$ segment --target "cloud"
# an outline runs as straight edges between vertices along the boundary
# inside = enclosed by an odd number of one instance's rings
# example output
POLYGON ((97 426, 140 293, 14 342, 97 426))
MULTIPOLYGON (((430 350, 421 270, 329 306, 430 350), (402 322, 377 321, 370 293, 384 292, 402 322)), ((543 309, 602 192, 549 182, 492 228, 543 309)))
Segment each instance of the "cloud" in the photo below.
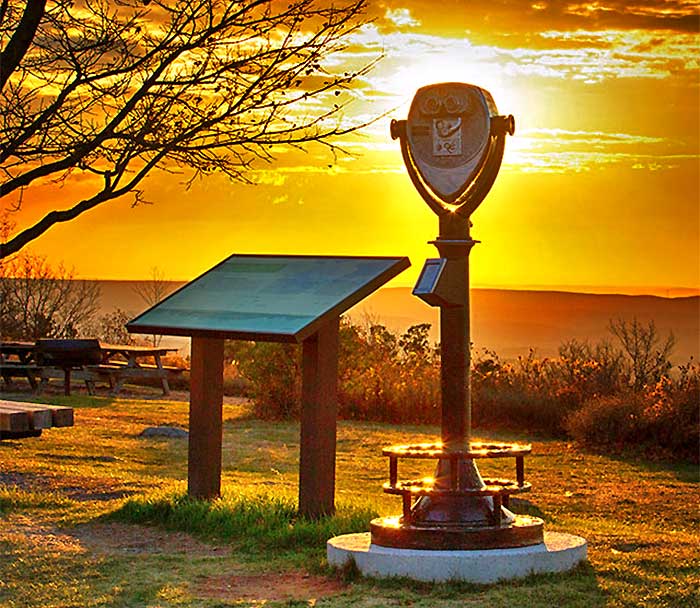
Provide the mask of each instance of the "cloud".
MULTIPOLYGON (((640 169, 661 170, 675 168, 685 163, 697 163, 700 159, 691 136, 686 139, 670 138, 638 134, 592 130, 570 130, 555 128, 524 129, 514 137, 508 139, 503 166, 515 171, 549 173, 578 173, 590 171, 606 166, 640 169)), ((405 172, 398 142, 388 142, 385 138, 380 141, 350 141, 342 143, 343 147, 353 150, 358 155, 344 162, 337 172, 357 174, 392 174, 405 172)), ((328 172, 322 167, 305 166, 304 172, 328 172)), ((300 171, 296 168, 290 171, 300 171)))
POLYGON ((656 144, 668 142, 666 138, 623 133, 614 133, 598 131, 585 131, 579 130, 575 131, 556 128, 537 128, 522 131, 519 135, 531 140, 546 140, 548 144, 557 143, 564 145, 570 145, 574 143, 589 145, 602 144, 610 145, 611 144, 637 145, 642 144, 656 144))
POLYGON ((507 145, 504 165, 526 172, 560 173, 589 171, 604 166, 621 166, 627 168, 657 170, 676 168, 682 163, 693 162, 697 163, 700 158, 694 148, 692 141, 636 134, 595 131, 570 131, 562 129, 530 129, 522 132, 507 145))
POLYGON ((421 25, 421 22, 413 17, 409 9, 403 8, 398 8, 396 9, 387 9, 384 17, 386 21, 397 27, 417 27, 421 25))
POLYGON ((278 205, 286 203, 289 199, 288 195, 284 194, 274 198, 272 201, 272 205, 278 205))
POLYGON ((678 0, 640 0, 629 2, 625 0, 599 0, 583 2, 564 2, 563 14, 566 16, 586 18, 605 27, 609 24, 631 28, 658 29, 666 29, 684 31, 697 31, 700 14, 697 2, 678 0))
POLYGON ((700 12, 696 0, 533 0, 526 2, 519 0, 473 0, 438 4, 433 0, 386 0, 381 4, 382 10, 392 10, 399 7, 406 8, 429 29, 447 34, 468 30, 485 33, 503 31, 513 34, 533 33, 553 28, 564 30, 591 29, 652 30, 661 31, 698 32, 700 12))
POLYGON ((458 74, 478 65, 481 71, 501 73, 508 77, 519 76, 534 76, 553 79, 569 78, 591 84, 622 78, 664 79, 672 77, 697 81, 700 64, 697 54, 697 36, 685 34, 675 34, 660 38, 657 33, 644 31, 610 30, 601 31, 579 30, 574 31, 546 30, 517 47, 500 44, 478 44, 470 36, 448 37, 416 32, 392 32, 384 35, 375 25, 369 25, 353 36, 353 47, 365 51, 384 48, 385 57, 378 69, 367 78, 376 90, 391 91, 392 81, 406 81, 404 74, 420 72, 422 78, 433 73, 435 79, 448 77, 449 73, 458 74))
POLYGON ((607 166, 614 166, 655 171, 679 168, 683 163, 697 163, 700 157, 696 155, 672 155, 662 156, 645 154, 602 152, 584 152, 580 151, 570 152, 529 152, 515 152, 506 155, 502 166, 508 167, 528 173, 576 173, 587 172, 607 166))

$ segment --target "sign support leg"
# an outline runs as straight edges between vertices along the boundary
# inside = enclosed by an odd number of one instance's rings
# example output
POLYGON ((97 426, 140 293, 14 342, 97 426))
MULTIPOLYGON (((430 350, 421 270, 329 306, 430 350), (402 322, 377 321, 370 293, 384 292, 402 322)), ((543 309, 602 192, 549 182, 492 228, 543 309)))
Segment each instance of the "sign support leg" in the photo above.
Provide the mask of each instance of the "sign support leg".
POLYGON ((211 499, 219 496, 221 487, 222 450, 223 361, 224 357, 224 339, 217 339, 192 337, 191 354, 188 464, 188 495, 196 498, 211 499))
POLYGON ((315 334, 304 340, 302 346, 302 396, 299 485, 299 513, 311 519, 334 513, 337 388, 339 317, 323 325, 315 334))

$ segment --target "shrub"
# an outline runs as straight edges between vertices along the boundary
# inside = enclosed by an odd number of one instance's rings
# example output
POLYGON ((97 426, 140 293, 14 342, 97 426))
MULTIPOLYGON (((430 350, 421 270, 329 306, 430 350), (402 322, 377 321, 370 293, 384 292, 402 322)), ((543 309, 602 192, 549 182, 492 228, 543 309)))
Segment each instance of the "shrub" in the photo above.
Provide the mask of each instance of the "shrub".
POLYGON ((429 344, 429 324, 410 326, 402 336, 396 336, 385 327, 377 324, 354 325, 345 321, 341 326, 339 364, 339 414, 345 418, 402 423, 437 423, 439 419, 439 396, 440 374, 434 347, 429 344))
POLYGON ((502 363, 495 353, 487 350, 475 357, 472 372, 473 411, 472 418, 474 425, 480 427, 516 428, 520 430, 541 431, 550 434, 562 434, 564 417, 580 405, 584 395, 583 388, 567 381, 559 360, 537 359, 532 349, 526 357, 520 357, 513 363, 502 363))
POLYGON ((630 376, 634 388, 638 390, 655 383, 668 374, 672 367, 669 358, 675 344, 675 339, 672 333, 668 335, 663 343, 658 335, 654 322, 650 321, 646 326, 634 319, 629 322, 623 319, 610 320, 608 329, 619 341, 628 361, 630 376))
POLYGON ((257 417, 265 419, 286 419, 298 417, 300 412, 301 384, 301 349, 298 345, 261 342, 226 341, 225 356, 227 360, 235 364, 241 376, 249 382, 250 394, 253 400, 253 414, 257 417))
POLYGON ((686 459, 698 463, 700 444, 700 381, 697 367, 691 364, 680 367, 680 377, 675 380, 665 376, 655 384, 640 391, 631 390, 615 395, 587 400, 582 407, 569 415, 565 422, 566 429, 573 438, 585 444, 619 449, 635 446, 649 455, 686 459))
MULTIPOLYGON (((382 325, 375 324, 355 325, 343 319, 339 332, 339 386, 338 393, 339 415, 344 418, 398 422, 437 422, 439 407, 439 370, 435 364, 435 351, 430 346, 428 336, 430 325, 424 324, 410 327, 405 333, 398 337, 382 325)), ((249 393, 253 399, 254 415, 268 419, 283 419, 299 417, 301 393, 301 350, 297 345, 232 341, 226 344, 226 358, 235 364, 243 380, 249 382, 249 393)))
POLYGON ((638 440, 642 422, 639 414, 643 408, 640 402, 643 397, 639 394, 631 391, 624 394, 593 398, 586 401, 583 406, 570 414, 567 418, 565 424, 566 429, 573 438, 585 444, 611 446, 638 440))
POLYGON ((84 333, 86 327, 90 325, 98 309, 100 294, 100 287, 96 282, 76 280, 73 272, 59 263, 57 267, 52 266, 44 255, 21 254, 9 259, 0 260, 0 338, 16 340, 34 340, 45 337, 72 338, 84 333))
POLYGON ((585 395, 609 395, 618 392, 621 388, 629 383, 629 374, 625 367, 624 356, 620 350, 615 348, 607 341, 603 341, 592 346, 587 342, 582 342, 572 339, 562 344, 559 349, 558 372, 562 383, 567 386, 585 395))
POLYGON ((223 377, 224 387, 223 385, 224 395, 240 397, 251 397, 251 384, 249 380, 242 375, 237 365, 236 365, 227 361, 224 366, 223 377))
MULTIPOLYGON (((692 363, 681 367, 675 379, 671 379, 667 356, 673 341, 670 337, 660 350, 654 350, 658 342, 653 324, 645 327, 618 321, 616 327, 636 344, 628 345, 637 358, 605 341, 592 345, 574 340, 562 344, 557 358, 538 358, 533 350, 512 362, 503 362, 496 353, 484 349, 474 355, 472 366, 472 419, 474 427, 524 430, 570 436, 589 445, 615 446, 638 445, 649 451, 698 460, 698 370, 692 363)), ((415 325, 399 336, 378 323, 355 324, 343 319, 340 326, 338 406, 341 418, 398 423, 440 423, 440 370, 438 349, 429 343, 429 324, 415 325)), ((238 342, 227 345, 227 355, 240 374, 239 382, 248 384, 254 403, 254 416, 277 419, 297 417, 300 411, 301 349, 295 345, 238 342)))
POLYGON ((126 324, 134 315, 127 311, 117 308, 110 312, 102 314, 96 321, 93 321, 87 330, 87 335, 93 335, 98 337, 105 342, 115 344, 131 344, 135 342, 134 334, 129 333, 126 329, 126 324))

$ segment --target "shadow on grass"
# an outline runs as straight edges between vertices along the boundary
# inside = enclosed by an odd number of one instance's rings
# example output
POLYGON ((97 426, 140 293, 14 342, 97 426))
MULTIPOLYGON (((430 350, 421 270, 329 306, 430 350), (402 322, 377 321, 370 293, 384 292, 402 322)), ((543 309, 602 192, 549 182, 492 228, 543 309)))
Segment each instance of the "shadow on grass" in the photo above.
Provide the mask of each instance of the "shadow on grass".
POLYGON ((0 398, 9 401, 17 401, 29 403, 56 405, 71 407, 75 409, 86 408, 91 408, 108 407, 114 404, 116 400, 113 396, 94 396, 79 394, 68 396, 56 394, 41 394, 37 395, 32 392, 0 392, 0 398))
POLYGON ((653 459, 641 448, 633 446, 621 448, 608 449, 604 447, 590 446, 582 446, 577 444, 577 450, 583 455, 604 456, 615 462, 619 462, 642 470, 647 473, 669 473, 679 481, 685 483, 700 483, 700 468, 697 463, 690 462, 686 460, 675 460, 661 456, 657 459, 653 459))
POLYGON ((530 501, 522 498, 512 497, 509 504, 508 509, 514 513, 521 515, 527 515, 535 517, 538 517, 550 522, 554 520, 551 514, 547 514, 536 505, 530 501))

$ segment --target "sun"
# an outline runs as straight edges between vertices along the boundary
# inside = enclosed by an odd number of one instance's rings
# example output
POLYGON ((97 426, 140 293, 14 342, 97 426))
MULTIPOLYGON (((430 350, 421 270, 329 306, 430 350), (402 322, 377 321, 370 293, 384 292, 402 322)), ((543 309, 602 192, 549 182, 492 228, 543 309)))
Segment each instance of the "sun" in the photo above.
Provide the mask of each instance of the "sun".
MULTIPOLYGON (((446 82, 459 82, 478 86, 488 91, 492 96, 500 114, 506 115, 511 114, 516 117, 533 115, 528 105, 532 97, 513 74, 512 59, 497 46, 474 42, 468 32, 461 36, 441 36, 418 31, 413 28, 406 28, 402 31, 382 32, 373 24, 362 29, 357 38, 358 47, 372 48, 381 54, 381 58, 369 73, 360 78, 357 87, 357 95, 363 115, 389 115, 393 118, 401 118, 407 114, 411 102, 417 90, 425 86, 446 82)), ((366 58, 366 54, 356 52, 353 57, 355 61, 366 58)), ((372 135, 379 135, 373 127, 366 131, 372 135)))

